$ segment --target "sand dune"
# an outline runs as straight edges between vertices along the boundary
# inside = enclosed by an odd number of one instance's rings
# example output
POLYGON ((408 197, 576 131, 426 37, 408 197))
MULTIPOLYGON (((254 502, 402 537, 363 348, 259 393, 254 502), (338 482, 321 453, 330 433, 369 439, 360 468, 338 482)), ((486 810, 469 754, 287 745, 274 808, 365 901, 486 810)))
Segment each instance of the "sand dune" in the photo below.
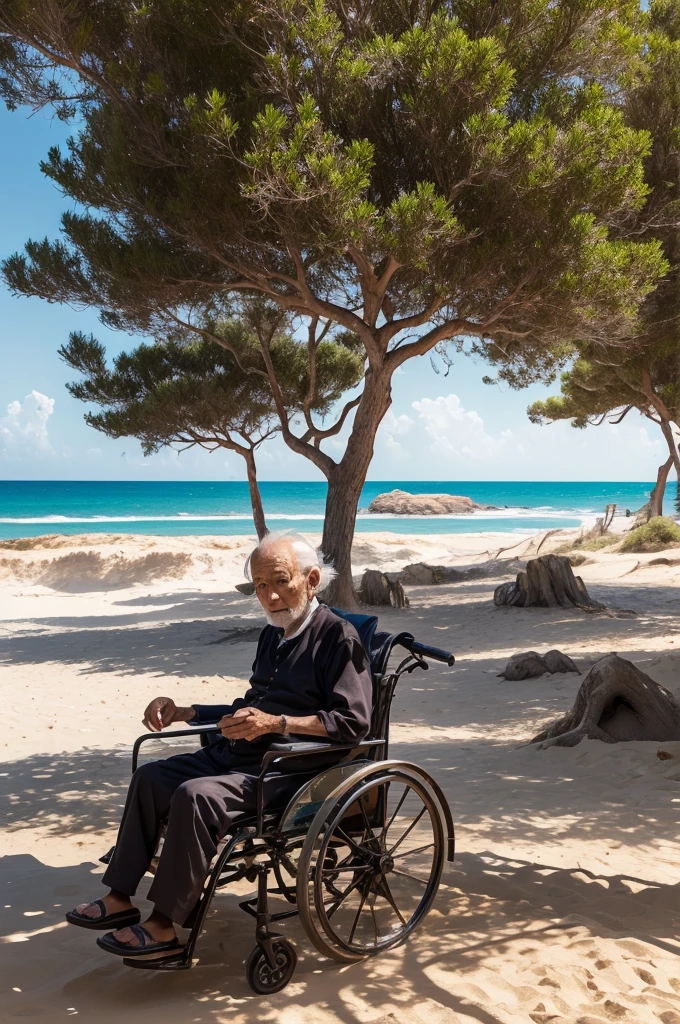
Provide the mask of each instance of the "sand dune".
MULTIPOLYGON (((90 535, 4 548, 0 586, 0 683, 5 700, 0 781, 3 927, 0 931, 0 1020, 77 1018, 100 1022, 158 1020, 171 1024, 270 1021, 298 1024, 509 1024, 525 1022, 680 1024, 680 838, 680 743, 663 745, 670 758, 658 759, 659 744, 583 742, 575 748, 538 751, 523 745, 546 721, 570 707, 582 678, 567 673, 510 683, 496 677, 509 655, 519 650, 561 648, 586 671, 596 658, 615 649, 677 694, 680 690, 677 626, 680 566, 649 564, 654 556, 590 553, 580 571, 592 595, 610 610, 593 616, 569 610, 493 608, 494 578, 409 590, 411 609, 380 615, 384 629, 407 628, 420 639, 456 651, 456 667, 437 666, 403 680, 394 702, 392 752, 426 766, 445 788, 457 825, 458 853, 425 926, 406 945, 372 961, 343 967, 319 959, 296 922, 285 926, 301 958, 293 983, 278 997, 255 999, 243 979, 243 962, 253 942, 253 923, 239 911, 236 893, 219 895, 198 950, 199 966, 187 974, 158 976, 130 971, 98 950, 91 935, 64 925, 63 911, 97 892, 98 857, 112 843, 127 783, 130 744, 140 730, 140 712, 151 697, 165 691, 180 702, 226 700, 244 690, 261 616, 255 603, 235 592, 249 538, 158 538, 90 535)), ((492 557, 514 540, 506 535, 416 537, 373 533, 356 539, 354 567, 398 568, 415 560, 461 565, 492 557)), ((539 541, 520 540, 511 554, 532 554, 539 541)))

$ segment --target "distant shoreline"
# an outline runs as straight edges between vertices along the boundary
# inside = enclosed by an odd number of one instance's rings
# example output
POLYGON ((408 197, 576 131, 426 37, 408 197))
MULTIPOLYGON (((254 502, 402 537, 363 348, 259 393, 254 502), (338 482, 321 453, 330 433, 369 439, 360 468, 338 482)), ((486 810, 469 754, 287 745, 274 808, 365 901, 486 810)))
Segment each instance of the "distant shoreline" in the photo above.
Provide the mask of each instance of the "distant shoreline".
MULTIPOLYGON (((241 536, 254 533, 247 484, 243 482, 0 481, 0 540, 55 533, 69 535, 96 533, 138 534, 169 537, 218 535, 241 536)), ((638 482, 368 481, 360 496, 356 533, 362 534, 388 531, 408 536, 497 532, 526 535, 550 528, 576 528, 602 514, 608 502, 633 511, 648 501, 651 484, 638 482), (414 494, 437 493, 464 495, 481 505, 496 506, 495 510, 453 515, 395 515, 366 513, 369 503, 380 493, 398 488, 414 494)), ((263 482, 260 487, 269 528, 313 533, 322 531, 327 485, 322 482, 263 482)), ((666 509, 671 513, 675 497, 675 480, 667 491, 666 509)))

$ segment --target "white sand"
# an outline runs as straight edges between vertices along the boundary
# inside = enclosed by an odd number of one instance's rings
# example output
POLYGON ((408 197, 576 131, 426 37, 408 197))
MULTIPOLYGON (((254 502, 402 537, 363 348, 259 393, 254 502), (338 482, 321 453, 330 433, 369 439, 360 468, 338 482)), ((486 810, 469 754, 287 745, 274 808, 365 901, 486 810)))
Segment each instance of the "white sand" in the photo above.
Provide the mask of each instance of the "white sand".
MULTIPOLYGON (((543 751, 520 747, 548 719, 571 706, 582 677, 560 675, 517 683, 502 682, 495 675, 516 650, 561 648, 584 669, 603 653, 616 650, 676 693, 680 690, 677 624, 680 566, 645 566, 652 556, 599 553, 579 570, 591 592, 611 609, 634 609, 636 617, 549 610, 494 609, 490 599, 496 579, 410 590, 411 609, 380 615, 384 629, 408 628, 420 639, 455 651, 456 668, 436 666, 403 679, 394 703, 392 753, 424 765, 444 785, 457 826, 458 850, 428 921, 407 945, 373 960, 345 968, 318 958, 296 922, 283 925, 301 955, 294 982, 271 1000, 252 997, 243 977, 243 961, 253 945, 253 922, 238 910, 236 894, 217 896, 195 970, 174 975, 133 972, 95 947, 93 934, 65 925, 63 911, 97 893, 98 856, 112 844, 128 778, 130 745, 140 730, 141 711, 151 697, 166 692, 180 703, 224 701, 244 690, 255 644, 221 642, 227 629, 261 623, 257 605, 235 593, 248 538, 88 537, 58 538, 54 547, 0 548, 0 683, 5 704, 2 735, 0 869, 4 908, 0 936, 0 1020, 78 1018, 92 1022, 155 1021, 170 1024, 269 1021, 287 1024, 427 1024, 537 1022, 680 1024, 680 845, 677 822, 680 805, 680 743, 663 745, 674 757, 659 761, 655 743, 605 745, 589 740, 574 748, 543 751)), ((465 565, 514 542, 508 535, 418 537, 365 533, 356 540, 355 565, 394 568, 419 559, 465 565)))

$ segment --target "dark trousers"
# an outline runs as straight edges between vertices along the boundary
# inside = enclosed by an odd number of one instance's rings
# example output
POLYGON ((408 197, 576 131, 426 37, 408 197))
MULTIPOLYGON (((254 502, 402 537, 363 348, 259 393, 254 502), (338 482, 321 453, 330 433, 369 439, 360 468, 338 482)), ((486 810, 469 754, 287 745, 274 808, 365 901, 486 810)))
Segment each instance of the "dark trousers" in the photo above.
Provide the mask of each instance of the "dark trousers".
MULTIPOLYGON (((219 843, 238 816, 256 808, 256 787, 260 764, 258 760, 247 761, 232 759, 227 742, 219 742, 192 754, 178 755, 144 765, 137 769, 131 781, 114 853, 102 880, 106 886, 132 897, 155 852, 161 825, 167 818, 167 829, 157 869, 148 896, 158 911, 180 925, 184 924, 200 895, 212 859, 219 843)), ((275 779, 267 783, 267 802, 281 798, 292 787, 289 779, 275 779)))

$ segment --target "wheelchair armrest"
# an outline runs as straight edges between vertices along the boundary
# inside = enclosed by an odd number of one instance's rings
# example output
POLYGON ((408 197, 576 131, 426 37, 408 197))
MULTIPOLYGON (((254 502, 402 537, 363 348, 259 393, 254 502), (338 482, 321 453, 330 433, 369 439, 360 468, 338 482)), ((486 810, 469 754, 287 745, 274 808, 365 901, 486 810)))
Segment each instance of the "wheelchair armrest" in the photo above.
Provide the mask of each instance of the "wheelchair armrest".
POLYGON ((338 752, 347 752, 357 750, 363 750, 384 745, 385 741, 376 739, 344 744, 325 742, 302 741, 287 743, 276 743, 271 745, 264 755, 260 777, 262 778, 269 773, 270 766, 276 762, 287 760, 293 757, 301 756, 320 755, 338 752))
POLYGON ((158 732, 150 732, 142 735, 137 738, 134 743, 132 753, 132 772, 134 773, 137 769, 139 753, 141 747, 144 742, 162 737, 177 737, 197 735, 208 733, 214 733, 218 731, 216 723, 215 724, 199 725, 193 726, 188 729, 173 730, 158 732))

